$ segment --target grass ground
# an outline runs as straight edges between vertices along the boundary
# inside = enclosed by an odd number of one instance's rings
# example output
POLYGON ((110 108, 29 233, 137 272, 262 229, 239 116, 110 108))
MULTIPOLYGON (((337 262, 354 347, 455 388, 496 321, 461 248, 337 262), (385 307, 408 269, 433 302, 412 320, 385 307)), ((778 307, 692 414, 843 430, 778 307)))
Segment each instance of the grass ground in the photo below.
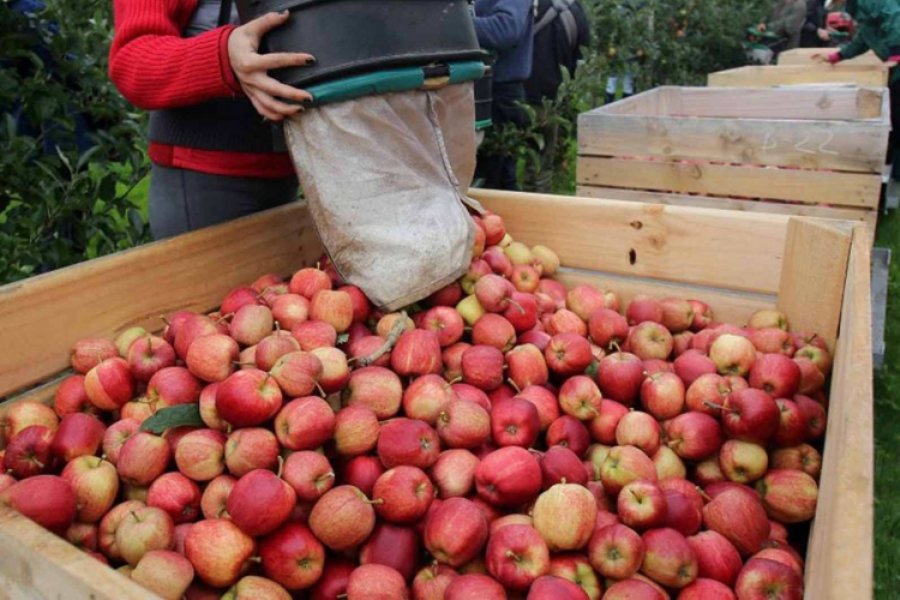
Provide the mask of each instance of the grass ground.
POLYGON ((900 596, 900 547, 897 541, 900 537, 900 212, 893 212, 889 217, 882 217, 878 232, 877 245, 891 248, 894 254, 890 276, 886 330, 886 355, 883 369, 875 374, 875 474, 875 599, 880 600, 894 600, 900 596))

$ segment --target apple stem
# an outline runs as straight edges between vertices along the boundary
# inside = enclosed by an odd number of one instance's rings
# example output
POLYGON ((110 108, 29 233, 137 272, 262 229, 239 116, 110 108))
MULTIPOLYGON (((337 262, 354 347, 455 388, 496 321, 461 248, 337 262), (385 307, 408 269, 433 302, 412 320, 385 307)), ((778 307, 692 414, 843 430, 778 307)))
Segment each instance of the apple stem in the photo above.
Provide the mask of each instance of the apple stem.
POLYGON ((371 505, 383 505, 384 503, 383 497, 371 500, 367 500, 367 503, 371 505))
POLYGON ((712 500, 712 499, 700 486, 696 486, 696 488, 699 494, 704 500, 708 502, 712 500))
POLYGON ((377 349, 367 357, 361 357, 358 361, 360 366, 364 367, 372 364, 392 349, 395 344, 406 328, 406 321, 408 317, 406 311, 401 311, 401 317, 393 326, 388 335, 383 345, 377 349))
POLYGON ((324 399, 327 395, 324 390, 318 382, 319 381, 315 381, 314 383, 317 390, 322 396, 324 399))
POLYGON ((734 412, 734 409, 729 408, 725 407, 722 405, 716 404, 710 401, 704 401, 704 405, 708 407, 709 408, 718 409, 723 411, 727 411, 734 412))
POLYGON ((448 385, 453 385, 457 383, 459 383, 463 381, 463 377, 462 376, 458 376, 448 382, 448 385))
POLYGON ((510 378, 507 378, 507 383, 513 388, 516 393, 517 394, 521 393, 521 390, 517 384, 510 378))
POLYGON ((521 305, 521 304, 514 300, 510 298, 509 301, 510 304, 516 307, 521 314, 525 314, 525 310, 521 305))
POLYGON ((284 464, 284 460, 283 456, 279 455, 277 458, 278 468, 276 474, 277 477, 281 479, 282 475, 284 464))
POLYGON ((261 557, 259 556, 253 556, 248 559, 248 561, 255 563, 261 563, 261 557))
POLYGON ((337 595, 334 597, 338 600, 346 600, 348 597, 347 593, 342 593, 337 595))
POLYGON ((614 340, 610 342, 610 346, 614 351, 618 353, 622 351, 618 343, 614 340))
POLYGON ((318 482, 327 481, 328 479, 332 479, 336 477, 335 473, 333 471, 322 475, 316 480, 317 484, 318 482))

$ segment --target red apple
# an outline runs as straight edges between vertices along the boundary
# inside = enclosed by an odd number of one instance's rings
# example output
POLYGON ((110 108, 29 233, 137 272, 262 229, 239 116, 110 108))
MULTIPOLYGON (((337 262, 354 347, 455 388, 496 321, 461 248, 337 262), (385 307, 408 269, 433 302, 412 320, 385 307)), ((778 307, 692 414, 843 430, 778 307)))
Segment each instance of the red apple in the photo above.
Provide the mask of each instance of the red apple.
POLYGON ((329 323, 339 334, 347 331, 354 319, 354 311, 353 300, 348 292, 337 290, 323 289, 316 292, 311 299, 309 314, 309 318, 329 323))
POLYGON ((542 385, 530 385, 522 389, 517 395, 518 398, 524 399, 532 403, 537 410, 542 431, 547 430, 551 423, 560 416, 560 410, 556 395, 547 388, 542 385))
POLYGON ((595 531, 590 539, 588 549, 590 563, 602 576, 614 579, 625 579, 635 574, 642 564, 644 553, 644 543, 640 535, 630 528, 621 524, 612 524, 595 531))
POLYGON ((71 485, 66 479, 52 475, 36 475, 13 484, 0 493, 0 506, 9 507, 42 526, 59 535, 63 535, 76 516, 76 495, 71 485))
POLYGON ((796 348, 793 336, 790 333, 779 328, 771 327, 759 329, 750 329, 748 338, 759 353, 775 353, 784 355, 789 357, 794 356, 796 348))
POLYGON ((500 446, 519 446, 527 448, 534 444, 540 432, 540 420, 535 406, 526 400, 514 397, 501 400, 493 403, 490 418, 490 426, 494 443, 500 446))
POLYGON ((406 331, 399 337, 391 353, 391 368, 400 376, 422 375, 430 373, 441 374, 442 367, 441 348, 437 334, 431 331, 417 329, 412 331, 406 331))
POLYGON ((805 358, 810 360, 819 370, 826 378, 830 374, 832 366, 832 358, 826 347, 811 345, 806 345, 797 350, 793 357, 798 358, 805 358))
POLYGON ((91 414, 77 412, 66 415, 62 420, 56 432, 53 436, 50 448, 54 455, 66 462, 70 461, 80 456, 96 454, 102 443, 106 429, 102 422, 91 414))
POLYGON ((299 294, 310 300, 317 291, 332 289, 332 282, 328 274, 321 270, 316 268, 303 268, 294 273, 289 283, 289 289, 290 293, 299 294))
POLYGON ((569 483, 559 483, 539 495, 533 509, 534 526, 552 551, 569 550, 577 550, 585 546, 589 540, 594 529, 597 511, 596 499, 589 490, 581 485, 569 483))
POLYGON ((604 397, 615 401, 630 407, 637 397, 644 378, 644 371, 641 359, 633 354, 622 352, 616 352, 603 358, 599 363, 597 371, 597 380, 604 397))
POLYGON ((373 491, 373 502, 377 514, 383 519, 390 522, 400 524, 412 523, 425 515, 434 496, 434 489, 427 475, 419 468, 408 466, 399 466, 385 472, 376 480, 373 491))
POLYGON ((430 476, 439 493, 440 498, 460 497, 465 496, 473 489, 475 470, 480 461, 476 456, 467 450, 461 449, 453 449, 442 452, 430 470, 430 476))
POLYGON ((632 446, 617 446, 611 449, 600 470, 600 477, 605 490, 612 494, 618 494, 624 486, 633 481, 644 480, 655 482, 657 478, 655 465, 649 457, 637 448, 632 446))
POLYGON ((665 489, 666 515, 664 526, 674 529, 686 536, 697 533, 702 523, 702 501, 694 491, 695 496, 689 496, 679 489, 665 489), (693 497, 697 497, 698 502, 694 502, 693 497))
POLYGON ((700 412, 716 417, 720 415, 720 407, 732 390, 731 386, 725 378, 717 374, 704 374, 695 380, 688 388, 685 394, 685 403, 688 410, 700 412))
POLYGON ((516 385, 517 389, 522 390, 532 385, 541 386, 547 383, 549 376, 548 367, 543 352, 536 346, 532 344, 518 345, 506 354, 506 361, 510 380, 516 385))
POLYGON ((343 456, 354 456, 367 453, 375 448, 380 429, 377 415, 366 406, 362 405, 348 406, 337 413, 335 417, 334 428, 334 435, 335 447, 338 453, 343 456))
POLYGON ((615 311, 607 308, 599 308, 590 314, 588 322, 589 336, 594 343, 603 348, 607 348, 614 342, 620 344, 624 343, 627 337, 629 328, 626 319, 621 315, 615 311))
POLYGON ((162 368, 152 376, 147 386, 147 399, 155 409, 171 406, 198 402, 203 385, 186 367, 175 366, 162 368))
POLYGON ((763 542, 767 539, 769 530, 768 519, 765 511, 759 501, 738 490, 727 490, 717 496, 703 508, 703 520, 707 528, 721 534, 726 538, 744 555, 755 554, 761 547, 763 542))
POLYGON ((115 501, 119 488, 119 482, 115 467, 109 462, 94 456, 82 456, 75 459, 64 468, 61 475, 70 485, 76 496, 77 510, 77 520, 82 523, 97 523, 109 510, 115 501))
POLYGON ((325 550, 307 526, 291 521, 261 541, 259 548, 262 565, 266 575, 289 590, 302 590, 313 586, 323 574, 325 559, 325 550))
POLYGON ((715 531, 711 530, 701 532, 687 538, 690 545, 697 557, 698 563, 698 573, 700 577, 713 579, 729 586, 733 585, 743 565, 739 552, 729 540, 715 531))
POLYGON ((153 550, 146 553, 135 566, 130 576, 133 581, 154 593, 166 599, 178 599, 182 598, 194 577, 194 570, 189 560, 177 552, 166 550, 153 550))
POLYGON ((698 565, 696 556, 684 536, 672 528, 660 528, 645 532, 642 537, 645 545, 645 553, 641 571, 650 578, 664 586, 676 588, 681 588, 694 581, 697 577, 698 565))
POLYGON ((661 308, 663 313, 661 324, 674 334, 688 330, 692 325, 694 321, 694 317, 693 306, 687 300, 676 298, 666 298, 658 302, 661 308))
POLYGON ((290 353, 300 351, 300 343, 287 331, 280 330, 264 338, 256 345, 254 355, 254 363, 257 368, 266 371, 272 370, 280 358, 290 353))
POLYGON ((642 322, 649 321, 661 323, 663 318, 663 309, 659 302, 645 295, 636 295, 629 303, 626 309, 626 315, 629 325, 636 325, 642 322))
POLYGON ((115 534, 116 545, 123 559, 134 567, 145 554, 153 550, 168 550, 174 546, 174 525, 171 518, 164 510, 153 507, 139 507, 126 514, 118 525, 115 534))
POLYGON ((134 380, 127 363, 124 359, 116 357, 105 359, 87 372, 84 384, 89 399, 94 406, 102 410, 114 410, 120 407, 130 400, 134 394, 134 380))
POLYGON ((256 548, 254 541, 229 520, 219 519, 207 519, 194 524, 185 540, 185 555, 191 562, 199 578, 204 582, 214 587, 225 587, 234 584, 248 567, 256 548))
POLYGON ((308 299, 297 294, 290 293, 280 295, 275 299, 271 306, 273 317, 282 329, 290 331, 295 327, 308 320, 309 316, 310 304, 308 299))
POLYGON ((762 558, 755 558, 748 561, 738 576, 735 586, 738 598, 750 600, 762 600, 768 598, 777 598, 787 600, 801 600, 803 596, 803 580, 792 568, 776 561, 762 558))
MULTIPOLYGON (((560 445, 571 449, 576 455, 581 456, 587 449, 591 440, 588 430, 582 422, 568 415, 563 415, 553 421, 547 429, 546 436, 546 442, 549 447, 560 445)), ((593 419, 592 423, 598 419, 593 419)))
POLYGON ((698 300, 690 299, 687 302, 691 305, 693 317, 690 329, 695 332, 703 330, 712 322, 713 318, 712 311, 708 304, 698 300))
POLYGON ((755 389, 748 389, 730 393, 722 408, 723 413, 722 418, 723 428, 727 436, 737 439, 764 444, 775 435, 778 429, 780 421, 780 412, 776 403, 766 392, 755 389))
POLYGON ((295 492, 298 500, 302 502, 314 502, 334 486, 335 478, 335 473, 327 458, 318 452, 308 451, 292 452, 284 463, 282 476, 295 492))
POLYGON ((617 504, 617 512, 624 525, 639 530, 648 529, 661 526, 666 522, 667 514, 667 496, 657 485, 648 481, 635 480, 625 485, 618 495, 617 504))
POLYGON ((818 477, 821 471, 822 461, 822 455, 813 447, 806 443, 795 446, 775 449, 770 455, 770 467, 774 469, 791 469, 803 471, 814 478, 818 477))
POLYGON ((573 333, 558 333, 553 336, 545 351, 545 357, 549 368, 555 373, 562 376, 568 376, 583 373, 593 360, 590 344, 583 336, 573 333))
POLYGON ((165 339, 153 335, 147 334, 136 339, 130 346, 125 355, 131 371, 137 381, 148 381, 158 370, 175 365, 176 356, 174 348, 165 339))
MULTIPOLYGON (((71 375, 63 380, 56 392, 54 398, 54 410, 60 419, 70 413, 83 412, 90 414, 99 414, 99 410, 91 404, 84 386, 85 377, 81 375, 71 375)), ((0 416, 0 440, 4 439, 5 425, 4 427, 5 418, 0 416)))
POLYGON ((219 416, 234 427, 249 427, 259 425, 275 416, 282 404, 282 393, 273 377, 259 369, 248 369, 236 372, 220 383, 216 393, 216 410, 219 416))
POLYGON ((369 366, 353 371, 349 379, 345 396, 345 401, 348 406, 355 406, 360 405, 370 408, 379 419, 387 419, 394 416, 398 412, 403 394, 402 384, 398 376, 393 372, 386 368, 374 366, 369 366))
MULTIPOLYGON (((321 577, 310 590, 310 600, 335 600, 340 594, 345 594, 350 575, 357 565, 344 559, 328 557, 325 564, 321 577)), ((246 600, 253 600, 249 598, 246 600)))
POLYGON ((476 469, 475 478, 478 495, 491 504, 497 506, 517 506, 536 497, 541 488, 542 474, 538 461, 529 451, 517 446, 509 446, 494 451, 484 457, 476 469))
POLYGON ((548 546, 536 530, 526 525, 509 525, 498 530, 491 535, 486 550, 486 562, 489 573, 506 587, 515 590, 526 590, 538 577, 549 573, 550 563, 548 546))
POLYGON ((678 596, 678 600, 735 600, 736 597, 733 591, 727 586, 713 579, 699 578, 692 583, 682 589, 678 596))
POLYGON ((203 517, 207 519, 227 518, 227 501, 237 479, 229 475, 220 475, 209 482, 203 491, 200 502, 200 506, 203 517))
POLYGON ((147 504, 162 509, 167 512, 176 525, 195 521, 200 514, 201 494, 199 487, 194 482, 177 472, 162 474, 149 487, 147 499, 147 504))
POLYGON ((657 419, 663 420, 675 417, 682 412, 685 402, 685 384, 679 376, 672 373, 660 372, 646 378, 641 385, 640 391, 641 403, 648 413, 657 419))
POLYGON ((462 337, 465 324, 460 314, 450 306, 436 306, 428 311, 424 318, 424 323, 425 329, 432 331, 437 334, 439 344, 443 349, 459 341, 462 337))
POLYGON ((140 424, 138 421, 131 419, 122 419, 109 426, 105 431, 102 443, 103 453, 112 464, 116 465, 118 460, 118 456, 124 443, 139 430, 140 424))
POLYGON ((722 432, 718 421, 706 414, 693 411, 689 411, 663 423, 663 428, 667 441, 667 445, 675 451, 679 457, 686 460, 699 461, 712 455, 718 450, 722 442, 722 432))
POLYGON ((770 517, 783 523, 798 523, 810 520, 815 515, 818 493, 818 488, 814 479, 808 474, 802 471, 789 469, 772 469, 757 483, 757 490, 760 496, 763 506, 770 517))
POLYGON ((142 486, 148 485, 165 471, 171 457, 171 452, 169 444, 164 438, 145 432, 138 432, 123 443, 117 459, 116 466, 119 476, 124 483, 142 486))
POLYGON ((794 400, 803 414, 806 423, 808 434, 806 439, 811 440, 820 439, 825 433, 827 422, 827 415, 823 405, 809 397, 802 395, 796 395, 794 400))
POLYGON ((482 512, 472 501, 462 498, 449 498, 428 514, 424 535, 424 544, 427 549, 438 562, 454 567, 462 566, 480 554, 488 537, 488 524, 482 512))
POLYGON ((461 366, 463 381, 484 391, 491 391, 499 387, 504 381, 504 357, 501 351, 491 346, 475 345, 465 350, 462 355, 461 366))
POLYGON ((578 456, 568 448, 561 446, 552 446, 543 456, 540 461, 543 478, 542 488, 547 489, 558 483, 573 483, 586 486, 587 480, 587 474, 578 456))
POLYGON ((381 462, 377 457, 371 456, 357 456, 346 462, 341 469, 341 473, 340 480, 345 483, 357 487, 367 496, 371 496, 374 488, 374 484, 377 479, 385 470, 381 462))
POLYGON ((491 435, 492 417, 484 408, 470 401, 456 398, 449 401, 442 408, 437 421, 437 431, 443 443, 450 448, 475 448, 486 442, 491 435))
POLYGON ((327 402, 321 398, 314 396, 308 396, 290 401, 277 414, 274 425, 277 438, 281 445, 292 450, 311 450, 317 448, 326 442, 333 436, 335 428, 335 414, 327 402))
POLYGON ((394 525, 389 523, 380 523, 375 528, 371 536, 362 547, 360 553, 360 564, 378 564, 390 567, 400 573, 406 581, 412 578, 416 568, 420 547, 419 536, 413 528, 394 525))
POLYGON ((337 333, 333 326, 322 321, 316 320, 309 320, 296 324, 291 329, 291 334, 298 342, 302 350, 308 352, 318 348, 327 347, 332 347, 336 345, 337 333))
POLYGON ((779 398, 775 400, 779 410, 780 421, 778 429, 773 439, 774 444, 778 447, 786 447, 795 446, 803 442, 807 437, 808 433, 808 429, 804 413, 796 402, 783 398, 779 398))
MULTIPOLYGON (((550 574, 555 578, 559 578, 577 585, 583 592, 585 600, 599 600, 602 592, 602 585, 586 556, 579 554, 558 554, 551 557, 550 574)), ((546 598, 553 598, 552 594, 546 598)))
POLYGON ((511 296, 510 304, 505 311, 501 315, 510 322, 517 333, 523 333, 531 330, 537 325, 538 319, 538 305, 536 297, 531 293, 516 291, 511 296))
POLYGON ((728 333, 725 333, 716 338, 712 343, 709 349, 709 356, 715 364, 720 374, 746 376, 750 371, 756 360, 756 350, 751 342, 745 337, 728 333))
POLYGON ((199 337, 191 345, 186 356, 186 363, 191 373, 201 380, 209 382, 219 382, 228 377, 234 371, 234 363, 239 357, 240 350, 236 341, 227 335, 214 334, 199 337))
POLYGON ((650 414, 639 411, 631 411, 621 417, 616 427, 615 435, 617 445, 624 446, 628 445, 637 447, 650 457, 655 453, 660 445, 660 426, 650 414))
POLYGON ((403 576, 393 568, 379 564, 365 564, 356 568, 349 576, 346 596, 348 600, 361 600, 382 598, 386 599, 409 600, 408 591, 403 576))
POLYGON ((623 580, 613 583, 607 590, 603 597, 603 600, 666 600, 667 596, 660 592, 651 584, 643 580, 633 577, 628 579, 623 580))
POLYGON ((359 489, 349 485, 342 485, 329 490, 315 503, 309 518, 309 525, 316 537, 330 549, 339 551, 357 547, 369 537, 375 525, 375 513, 370 502, 359 489))
POLYGON ((452 568, 442 565, 434 564, 422 568, 416 575, 412 583, 412 595, 414 600, 444 600, 446 590, 450 583, 459 575, 452 568))
POLYGON ((666 360, 671 355, 674 343, 671 333, 661 324, 654 322, 641 322, 630 331, 626 342, 632 352, 642 360, 655 359, 666 360))
POLYGON ((752 387, 762 390, 776 398, 791 398, 799 389, 801 370, 797 363, 790 358, 782 354, 759 354, 750 372, 749 377, 749 382, 752 387))
POLYGON ((226 467, 231 474, 240 477, 256 469, 272 469, 277 465, 280 448, 276 437, 270 430, 262 428, 243 428, 234 431, 229 435, 225 445, 224 455, 226 467))
POLYGON ((459 282, 453 282, 429 296, 427 301, 430 306, 443 306, 452 307, 462 299, 463 293, 459 282))
POLYGON ((401 465, 408 465, 426 469, 435 463, 440 452, 440 443, 436 431, 423 421, 403 418, 399 418, 383 424, 378 438, 377 447, 378 456, 385 467, 390 468, 401 465))
MULTIPOLYGON (((226 438, 222 432, 206 429, 201 429, 187 434, 177 443, 174 454, 177 467, 182 474, 195 481, 210 481, 220 475, 225 469, 224 457, 226 438)), ((120 455, 120 461, 124 458, 120 455)))
POLYGON ((700 377, 707 374, 713 374, 717 372, 716 364, 707 356, 697 350, 687 350, 676 358, 674 364, 675 373, 683 380, 685 386, 689 387, 695 381, 700 377))

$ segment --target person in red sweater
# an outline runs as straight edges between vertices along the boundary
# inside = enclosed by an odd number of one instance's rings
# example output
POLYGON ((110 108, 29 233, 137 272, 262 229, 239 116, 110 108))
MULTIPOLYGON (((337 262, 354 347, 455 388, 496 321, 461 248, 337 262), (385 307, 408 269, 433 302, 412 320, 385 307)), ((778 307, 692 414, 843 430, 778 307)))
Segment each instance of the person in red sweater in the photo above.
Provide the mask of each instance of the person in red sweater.
POLYGON ((266 73, 275 68, 315 64, 314 56, 302 53, 257 53, 263 34, 287 22, 289 12, 267 14, 240 26, 231 0, 114 0, 115 33, 110 52, 109 75, 123 96, 138 107, 151 111, 148 152, 151 162, 149 202, 151 230, 156 240, 219 223, 297 199, 298 185, 291 160, 284 145, 283 132, 276 123, 302 110, 312 97, 305 91, 280 83, 266 73))

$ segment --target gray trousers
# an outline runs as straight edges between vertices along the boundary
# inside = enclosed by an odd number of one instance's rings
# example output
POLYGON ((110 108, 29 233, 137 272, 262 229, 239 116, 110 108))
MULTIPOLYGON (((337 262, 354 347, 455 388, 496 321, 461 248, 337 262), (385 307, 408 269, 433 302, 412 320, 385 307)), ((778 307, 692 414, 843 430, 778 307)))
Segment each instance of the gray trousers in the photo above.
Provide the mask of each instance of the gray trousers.
POLYGON ((298 184, 295 177, 275 179, 266 179, 215 175, 177 168, 171 168, 153 164, 151 170, 149 197, 150 226, 153 237, 158 240, 231 220, 296 200, 298 196, 298 184))

